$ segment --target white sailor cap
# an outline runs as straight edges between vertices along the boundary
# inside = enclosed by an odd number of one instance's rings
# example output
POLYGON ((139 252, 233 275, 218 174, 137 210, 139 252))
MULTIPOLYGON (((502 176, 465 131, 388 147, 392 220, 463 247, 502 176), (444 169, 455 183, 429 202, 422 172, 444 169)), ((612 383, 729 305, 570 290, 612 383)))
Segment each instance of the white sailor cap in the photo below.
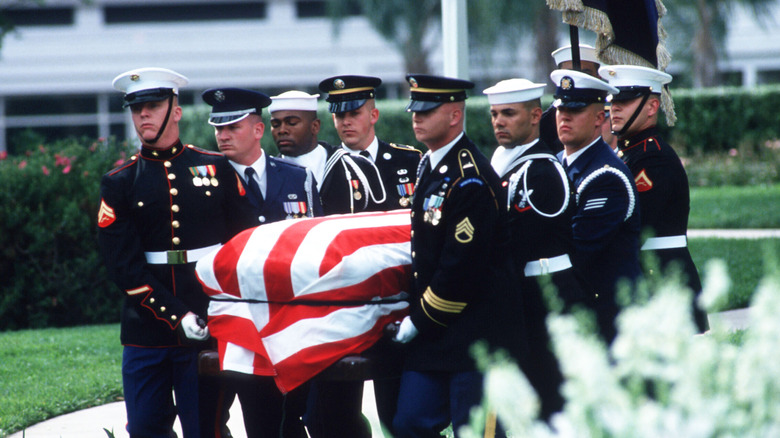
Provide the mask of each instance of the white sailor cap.
POLYGON ((615 94, 620 90, 599 79, 582 72, 572 70, 560 69, 554 71, 550 74, 550 78, 557 88, 554 96, 556 99, 553 103, 554 108, 562 107, 575 109, 584 107, 593 103, 604 103, 608 94, 615 94))
POLYGON ((269 114, 278 111, 317 111, 318 106, 317 99, 320 94, 311 95, 305 92, 296 90, 290 90, 275 96, 271 96, 271 100, 272 102, 268 108, 269 114))
POLYGON ((520 78, 515 78, 511 79, 503 80, 492 86, 482 91, 488 96, 488 102, 492 105, 525 102, 540 98, 543 96, 545 84, 534 83, 529 80, 520 78))
POLYGON ((613 94, 611 99, 614 101, 629 100, 643 96, 647 94, 660 94, 664 86, 672 81, 672 76, 666 73, 656 69, 641 66, 629 65, 612 65, 599 68, 599 75, 610 83, 609 84, 619 89, 619 94, 613 94))
POLYGON ((114 78, 112 83, 114 88, 125 93, 124 100, 124 107, 138 103, 163 100, 173 95, 178 95, 179 88, 187 85, 188 79, 184 76, 174 71, 163 68, 150 67, 131 70, 121 74, 114 78))
MULTIPOLYGON (((571 44, 557 49, 550 54, 552 56, 557 66, 566 61, 572 61, 572 51, 571 44)), ((601 62, 597 59, 595 47, 584 44, 579 44, 580 60, 583 61, 587 61, 599 64, 601 62)))

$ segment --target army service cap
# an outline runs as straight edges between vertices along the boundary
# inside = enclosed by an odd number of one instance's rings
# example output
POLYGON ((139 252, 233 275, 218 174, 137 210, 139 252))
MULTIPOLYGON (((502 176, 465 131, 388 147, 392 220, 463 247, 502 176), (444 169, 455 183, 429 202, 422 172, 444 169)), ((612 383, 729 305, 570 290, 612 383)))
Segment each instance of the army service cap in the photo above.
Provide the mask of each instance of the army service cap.
POLYGON ((618 89, 599 79, 582 72, 572 70, 561 69, 553 71, 550 75, 551 80, 556 85, 555 100, 552 105, 557 108, 561 107, 573 109, 580 109, 594 103, 604 103, 608 94, 617 94, 618 89))
POLYGON ((545 84, 534 83, 529 80, 520 78, 515 78, 511 79, 503 80, 492 86, 482 91, 487 96, 489 104, 494 105, 525 102, 541 98, 544 92, 545 84))
POLYGON ((332 113, 341 113, 351 111, 359 108, 365 104, 368 99, 374 99, 376 94, 376 89, 382 82, 380 78, 369 76, 343 75, 331 77, 323 80, 319 83, 319 90, 324 93, 328 93, 326 101, 330 103, 329 110, 332 113))
POLYGON ((271 103, 268 109, 269 113, 273 113, 277 111, 317 111, 318 106, 317 101, 319 94, 311 95, 305 92, 296 90, 290 90, 275 96, 271 96, 271 103))
POLYGON ((266 94, 252 90, 237 88, 214 88, 204 91, 202 95, 203 100, 212 107, 208 122, 211 126, 222 126, 232 124, 244 119, 251 114, 261 115, 262 109, 270 105, 271 100, 266 94))
POLYGON ((174 95, 178 95, 179 88, 187 85, 188 79, 184 76, 174 71, 164 68, 148 67, 131 70, 123 73, 115 77, 112 83, 114 88, 125 93, 123 107, 127 107, 138 103, 160 101, 164 100, 174 95))
POLYGON ((619 88, 619 93, 610 95, 610 101, 624 101, 633 99, 644 96, 648 94, 661 94, 664 86, 672 81, 672 76, 662 71, 647 67, 631 65, 612 65, 599 68, 599 75, 607 81, 613 86, 619 88))
POLYGON ((406 108, 406 112, 422 112, 429 111, 438 107, 444 103, 462 101, 467 100, 466 89, 472 89, 475 85, 473 82, 455 78, 422 74, 408 74, 406 79, 410 86, 410 101, 406 108))

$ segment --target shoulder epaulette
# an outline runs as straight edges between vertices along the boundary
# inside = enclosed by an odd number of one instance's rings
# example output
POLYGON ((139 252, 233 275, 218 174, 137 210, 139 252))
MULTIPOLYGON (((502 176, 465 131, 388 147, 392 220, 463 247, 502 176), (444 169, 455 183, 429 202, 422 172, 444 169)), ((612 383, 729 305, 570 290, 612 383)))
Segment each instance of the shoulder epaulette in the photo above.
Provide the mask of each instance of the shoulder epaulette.
POLYGON ((134 154, 136 155, 131 156, 129 160, 126 161, 117 167, 112 170, 108 172, 108 176, 112 176, 129 167, 136 163, 138 158, 138 154, 134 154))
POLYGON ((225 155, 220 152, 207 150, 187 143, 186 147, 200 153, 208 155, 217 156, 223 156, 225 155))
POLYGON ((407 151, 412 151, 416 152, 421 155, 422 153, 421 151, 417 149, 412 146, 403 144, 389 143, 389 146, 396 149, 407 151))

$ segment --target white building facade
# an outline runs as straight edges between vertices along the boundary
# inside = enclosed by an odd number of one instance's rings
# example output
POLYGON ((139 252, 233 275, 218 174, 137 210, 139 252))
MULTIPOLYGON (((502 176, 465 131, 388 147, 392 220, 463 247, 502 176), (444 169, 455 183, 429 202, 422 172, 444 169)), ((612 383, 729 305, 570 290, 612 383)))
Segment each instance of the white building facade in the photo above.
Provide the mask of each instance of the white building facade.
MULTIPOLYGON (((373 30, 366 20, 357 15, 344 19, 337 33, 326 13, 325 0, 45 0, 43 6, 14 7, 1 0, 0 9, 17 23, 17 30, 5 37, 0 55, 0 152, 13 147, 9 144, 15 135, 31 127, 51 138, 78 136, 132 138, 134 134, 127 112, 121 108, 121 94, 111 87, 111 81, 117 74, 134 68, 154 66, 170 68, 189 77, 190 83, 182 92, 182 104, 200 103, 200 92, 211 87, 234 86, 258 89, 271 94, 290 89, 300 89, 312 92, 323 78, 339 74, 357 74, 379 76, 385 81, 379 96, 392 98, 405 96, 403 59, 396 49, 373 30)), ((721 63, 721 71, 739 71, 745 85, 780 81, 780 30, 769 26, 765 29, 755 25, 752 16, 739 12, 727 44, 728 58, 721 63)), ((491 71, 472 69, 471 76, 530 75, 531 50, 518 44, 517 52, 494 64, 491 71)), ((435 72, 442 72, 441 49, 435 51, 429 63, 435 72)))

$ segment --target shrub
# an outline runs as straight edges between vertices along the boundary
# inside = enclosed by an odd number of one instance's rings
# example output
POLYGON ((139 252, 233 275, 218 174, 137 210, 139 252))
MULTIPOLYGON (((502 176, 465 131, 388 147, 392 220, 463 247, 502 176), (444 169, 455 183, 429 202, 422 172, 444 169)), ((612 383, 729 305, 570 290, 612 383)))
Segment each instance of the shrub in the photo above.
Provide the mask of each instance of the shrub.
POLYGON ((69 140, 29 150, 23 155, 0 160, 0 206, 0 228, 0 291, 0 330, 8 329, 69 326, 86 323, 115 322, 118 318, 119 296, 108 292, 116 289, 108 281, 96 248, 96 226, 100 176, 113 167, 116 162, 131 153, 127 145, 103 141, 94 142, 69 140))

